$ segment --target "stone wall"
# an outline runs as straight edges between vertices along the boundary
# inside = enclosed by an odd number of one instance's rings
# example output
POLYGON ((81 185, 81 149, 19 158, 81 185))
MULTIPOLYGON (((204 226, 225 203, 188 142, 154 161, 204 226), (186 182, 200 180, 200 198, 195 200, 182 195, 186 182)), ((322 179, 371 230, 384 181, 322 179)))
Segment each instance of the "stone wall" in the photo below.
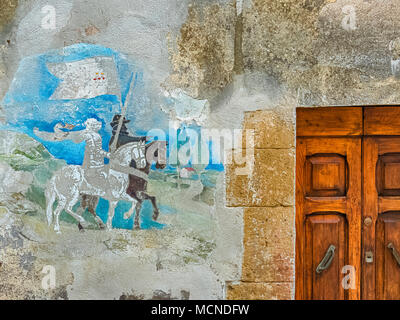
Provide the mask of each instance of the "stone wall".
POLYGON ((231 283, 228 287, 227 298, 232 299, 289 299, 293 298, 294 280, 294 242, 295 238, 294 221, 294 189, 293 185, 295 161, 294 134, 294 128, 290 112, 284 113, 280 109, 271 111, 258 111, 246 113, 244 123, 245 129, 253 129, 255 133, 255 161, 253 174, 249 176, 238 176, 234 174, 235 165, 227 169, 227 205, 244 207, 244 253, 242 267, 242 277, 240 283, 231 283))
MULTIPOLYGON (((288 91, 282 95, 287 102, 272 103, 265 101, 265 110, 245 113, 243 127, 254 129, 256 133, 254 173, 249 177, 236 176, 231 167, 227 172, 227 205, 244 207, 244 251, 241 282, 229 284, 227 297, 233 299, 294 299, 294 239, 295 235, 294 184, 295 160, 295 107, 300 106, 374 105, 399 103, 397 71, 390 66, 397 63, 398 22, 395 16, 400 11, 400 6, 394 2, 360 1, 254 1, 243 9, 243 57, 245 73, 261 72, 269 75, 288 91)), ((265 95, 272 91, 265 89, 265 95)))
MULTIPOLYGON (((295 111, 298 106, 335 106, 396 104, 400 103, 400 43, 399 22, 400 6, 397 0, 261 0, 137 1, 113 0, 88 2, 79 0, 27 1, 7 1, 0 3, 0 94, 2 99, 12 83, 21 60, 26 57, 80 43, 98 44, 122 52, 143 67, 147 85, 153 92, 146 103, 155 108, 135 114, 147 129, 154 126, 154 110, 176 115, 177 111, 159 107, 162 93, 179 89, 195 100, 207 101, 209 108, 200 116, 192 116, 191 120, 205 128, 254 130, 254 171, 249 175, 236 175, 237 164, 227 165, 217 184, 214 205, 203 206, 215 225, 212 236, 216 247, 210 257, 178 260, 179 252, 172 253, 166 250, 170 243, 178 243, 178 248, 192 252, 204 247, 202 243, 189 243, 178 239, 180 231, 159 233, 143 230, 140 239, 131 243, 123 233, 107 237, 89 232, 90 241, 83 247, 66 236, 62 241, 70 241, 71 249, 57 253, 63 244, 41 225, 34 225, 34 230, 25 227, 33 217, 12 215, 0 208, 2 249, 8 248, 7 258, 3 258, 0 297, 7 298, 139 298, 144 299, 161 297, 174 298, 294 299, 295 210, 294 205, 295 149, 295 111), (42 266, 53 261, 56 255, 63 274, 56 289, 49 293, 37 288, 42 266), (47 2, 55 6, 59 23, 55 30, 44 30, 39 26, 43 15, 41 9, 47 2), (121 278, 117 274, 126 272, 132 264, 137 265, 141 280, 137 283, 127 276, 121 278), (105 256, 106 266, 97 265, 95 256, 101 251, 105 256), (57 243, 57 250, 42 243, 44 238, 57 243), (131 253, 135 245, 144 249, 144 254, 131 253), (122 257, 120 268, 112 265, 116 256, 122 257), (63 266, 64 259, 69 259, 70 263, 63 266), (92 244, 102 242, 101 248, 92 244), (91 291, 84 291, 95 283, 91 291)), ((164 200, 172 202, 196 195, 189 193, 164 200)), ((250 147, 244 144, 242 149, 233 152, 244 152, 250 147)), ((86 239, 72 233, 77 240, 86 239)))

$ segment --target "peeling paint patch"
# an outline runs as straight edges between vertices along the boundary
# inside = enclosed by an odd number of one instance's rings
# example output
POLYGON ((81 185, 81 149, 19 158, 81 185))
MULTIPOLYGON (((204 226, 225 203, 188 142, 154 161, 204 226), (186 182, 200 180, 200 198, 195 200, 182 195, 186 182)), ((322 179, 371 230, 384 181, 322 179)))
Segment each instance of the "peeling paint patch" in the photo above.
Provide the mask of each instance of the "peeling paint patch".
POLYGON ((0 249, 8 249, 6 248, 17 249, 23 247, 23 243, 24 243, 23 239, 20 235, 20 230, 19 228, 15 226, 10 226, 12 227, 8 230, 3 233, 5 234, 0 234, 0 249))
POLYGON ((190 294, 190 292, 185 290, 181 290, 181 296, 182 300, 189 300, 190 294))
POLYGON ((16 12, 16 11, 18 4, 18 0, 2 0, 0 3, 0 32, 3 30, 4 26, 11 22, 16 12))
POLYGON ((20 267, 28 271, 31 271, 33 267, 34 261, 35 263, 36 257, 30 252, 26 253, 23 253, 20 257, 20 267))
POLYGON ((126 293, 122 294, 119 298, 119 300, 144 300, 144 295, 140 294, 133 294, 135 293, 128 294, 124 294, 126 293))
POLYGON ((92 25, 90 26, 86 28, 85 27, 85 32, 86 36, 91 36, 96 34, 100 32, 100 30, 95 26, 92 25))
POLYGON ((170 291, 167 293, 162 290, 155 290, 153 293, 152 301, 153 300, 172 300, 171 293, 170 291))

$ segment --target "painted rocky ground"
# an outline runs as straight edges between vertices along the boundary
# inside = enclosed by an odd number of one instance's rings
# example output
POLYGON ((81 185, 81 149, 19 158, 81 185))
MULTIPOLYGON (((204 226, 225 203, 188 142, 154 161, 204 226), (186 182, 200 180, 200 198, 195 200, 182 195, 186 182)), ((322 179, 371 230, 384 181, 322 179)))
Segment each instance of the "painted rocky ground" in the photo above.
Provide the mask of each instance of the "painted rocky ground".
POLYGON ((54 172, 65 165, 64 161, 54 159, 40 143, 22 134, 2 131, 0 154, 0 173, 4 181, 0 195, 0 258, 2 271, 0 275, 0 298, 66 298, 70 297, 89 298, 96 291, 99 298, 134 297, 136 288, 142 298, 150 298, 165 294, 171 298, 179 298, 200 295, 205 291, 216 298, 221 297, 223 285, 216 280, 221 267, 215 248, 219 237, 215 227, 218 223, 214 201, 217 191, 213 186, 217 179, 223 179, 223 172, 210 172, 206 178, 184 179, 177 180, 174 173, 152 172, 150 176, 149 190, 157 195, 161 210, 157 227, 142 226, 147 229, 135 230, 116 228, 109 232, 99 229, 88 212, 83 213, 89 224, 85 232, 80 232, 75 221, 64 211, 61 216, 61 235, 57 235, 47 224, 45 216, 45 207, 44 188, 54 172), (217 285, 173 290, 173 285, 160 286, 154 285, 164 275, 168 274, 170 285, 174 281, 170 274, 193 276, 193 272, 204 273, 217 285), (46 291, 42 289, 41 282, 44 275, 41 271, 45 265, 54 266, 57 272, 57 289, 46 291), (155 275, 152 277, 140 277, 143 273, 155 275), (80 270, 78 277, 72 270, 80 270), (203 186, 205 179, 210 184, 203 186), (181 201, 182 197, 191 201, 181 201), (146 279, 152 279, 153 285, 146 279))

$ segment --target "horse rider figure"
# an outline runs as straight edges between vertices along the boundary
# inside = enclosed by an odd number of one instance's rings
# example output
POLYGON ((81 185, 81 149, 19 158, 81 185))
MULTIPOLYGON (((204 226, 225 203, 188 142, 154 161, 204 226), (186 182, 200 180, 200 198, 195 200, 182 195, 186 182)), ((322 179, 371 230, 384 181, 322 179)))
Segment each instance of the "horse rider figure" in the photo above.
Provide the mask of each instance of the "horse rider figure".
MULTIPOLYGON (((89 189, 93 189, 96 193, 104 194, 106 187, 108 184, 108 169, 104 163, 104 158, 110 158, 110 153, 103 150, 102 145, 102 137, 98 132, 102 127, 102 123, 94 118, 90 118, 85 121, 85 129, 77 131, 62 131, 62 129, 71 129, 75 126, 68 125, 56 124, 54 128, 54 134, 46 138, 56 141, 69 139, 76 143, 80 143, 84 141, 86 143, 82 168, 84 172, 84 179, 85 179, 89 189)), ((45 134, 41 134, 42 138, 45 134)))
POLYGON ((85 123, 86 128, 81 131, 79 142, 86 141, 83 164, 82 167, 84 171, 84 176, 89 186, 94 188, 97 191, 104 190, 107 184, 108 170, 104 163, 104 158, 110 158, 110 153, 103 150, 102 145, 102 137, 98 132, 102 127, 102 123, 94 118, 89 118, 85 123), (95 187, 100 185, 100 188, 95 187))
MULTIPOLYGON (((104 164, 104 158, 110 158, 111 154, 102 149, 102 136, 97 132, 102 128, 102 124, 98 119, 90 118, 85 121, 85 129, 73 131, 74 125, 58 123, 54 126, 54 133, 40 131, 34 127, 34 133, 44 140, 58 142, 56 141, 71 140, 75 143, 79 143, 86 142, 82 167, 84 179, 83 183, 87 185, 87 195, 94 194, 92 195, 104 196, 109 188, 110 181, 108 172, 109 167, 104 164)), ((116 146, 117 149, 123 145, 132 142, 143 142, 147 140, 145 136, 140 137, 132 136, 129 131, 126 125, 131 121, 123 117, 121 127, 116 146)), ((115 138, 121 117, 121 114, 115 114, 111 123, 113 135, 111 138, 109 145, 111 147, 115 138)), ((135 163, 133 160, 129 166, 135 168, 135 163)))
MULTIPOLYGON (((120 146, 131 142, 146 141, 146 137, 144 136, 139 137, 137 136, 132 136, 129 131, 126 125, 126 124, 130 122, 130 120, 129 120, 124 117, 123 118, 122 124, 116 145, 117 150, 120 146)), ((112 128, 112 136, 109 145, 110 147, 113 143, 114 139, 115 139, 121 116, 120 114, 116 114, 113 118, 111 123, 110 124, 112 128)))

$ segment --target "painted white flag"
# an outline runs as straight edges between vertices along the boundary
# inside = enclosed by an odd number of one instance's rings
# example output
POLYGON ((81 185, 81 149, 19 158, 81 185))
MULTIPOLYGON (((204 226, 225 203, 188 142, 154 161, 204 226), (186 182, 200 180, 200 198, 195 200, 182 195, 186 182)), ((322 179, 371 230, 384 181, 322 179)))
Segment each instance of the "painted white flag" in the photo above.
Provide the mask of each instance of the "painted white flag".
POLYGON ((52 74, 53 74, 62 81, 50 98, 52 100, 80 99, 86 99, 96 97, 102 95, 115 95, 120 96, 119 80, 115 63, 112 57, 92 57, 80 61, 65 63, 48 64, 48 68, 52 74))

